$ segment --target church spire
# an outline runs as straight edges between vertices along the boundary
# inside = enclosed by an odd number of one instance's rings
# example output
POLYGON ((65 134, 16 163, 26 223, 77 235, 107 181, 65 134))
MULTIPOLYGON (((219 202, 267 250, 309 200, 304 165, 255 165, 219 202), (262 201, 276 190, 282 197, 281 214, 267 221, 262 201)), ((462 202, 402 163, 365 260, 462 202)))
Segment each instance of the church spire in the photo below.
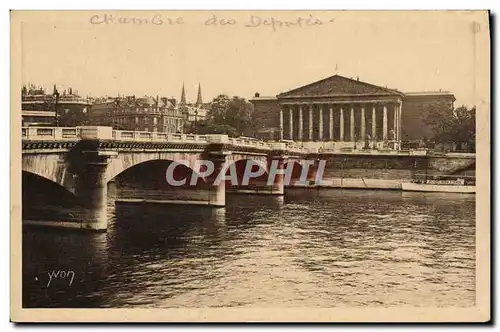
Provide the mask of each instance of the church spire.
POLYGON ((201 87, 201 84, 199 83, 197 95, 197 98, 196 105, 201 105, 202 103, 201 87))
POLYGON ((184 84, 183 82, 181 95, 181 99, 180 103, 182 104, 186 104, 186 96, 185 91, 184 84))

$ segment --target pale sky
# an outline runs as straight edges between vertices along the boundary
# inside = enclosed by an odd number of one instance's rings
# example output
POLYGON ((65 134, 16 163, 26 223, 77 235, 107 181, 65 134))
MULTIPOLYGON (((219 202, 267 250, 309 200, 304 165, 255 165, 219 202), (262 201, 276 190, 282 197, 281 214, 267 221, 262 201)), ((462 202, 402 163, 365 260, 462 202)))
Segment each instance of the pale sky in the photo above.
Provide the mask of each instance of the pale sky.
POLYGON ((235 95, 250 99, 257 92, 264 96, 277 94, 335 74, 338 66, 338 74, 406 92, 447 90, 455 94, 457 106, 463 104, 472 105, 476 103, 474 92, 474 44, 474 36, 471 17, 464 14, 416 12, 313 12, 313 18, 322 20, 324 25, 296 27, 277 27, 275 32, 271 26, 262 24, 262 20, 274 17, 279 20, 296 21, 298 17, 308 18, 311 12, 254 12, 254 26, 261 19, 260 27, 244 27, 250 23, 252 12, 217 12, 217 18, 236 18, 236 24, 229 26, 206 26, 205 22, 214 12, 143 12, 115 12, 114 16, 146 18, 150 20, 157 14, 165 22, 161 25, 150 24, 90 24, 91 15, 98 14, 101 21, 106 12, 60 13, 24 21, 22 28, 22 82, 42 85, 51 93, 53 84, 57 84, 61 90, 70 86, 81 95, 154 95, 180 97, 181 87, 184 81, 188 101, 196 101, 197 83, 201 83, 203 99, 206 103, 219 94, 235 95), (168 25, 167 18, 174 18, 183 17, 184 24, 168 25))

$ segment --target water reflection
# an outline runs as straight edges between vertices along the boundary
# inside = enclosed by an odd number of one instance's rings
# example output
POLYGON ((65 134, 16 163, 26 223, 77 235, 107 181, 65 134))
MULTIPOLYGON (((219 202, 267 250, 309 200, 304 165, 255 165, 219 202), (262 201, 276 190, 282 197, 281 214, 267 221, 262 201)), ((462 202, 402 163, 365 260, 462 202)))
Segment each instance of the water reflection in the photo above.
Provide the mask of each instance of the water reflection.
POLYGON ((226 207, 217 209, 190 206, 114 204, 111 198, 109 207, 110 223, 106 234, 93 234, 25 229, 23 249, 25 305, 37 307, 123 307, 316 306, 321 307, 366 305, 469 306, 474 304, 475 290, 475 246, 474 195, 457 195, 412 194, 386 191, 337 190, 287 190, 285 197, 242 195, 228 195, 226 207), (78 271, 78 279, 71 288, 60 284, 47 288, 41 279, 35 280, 33 276, 40 276, 57 266, 78 271))

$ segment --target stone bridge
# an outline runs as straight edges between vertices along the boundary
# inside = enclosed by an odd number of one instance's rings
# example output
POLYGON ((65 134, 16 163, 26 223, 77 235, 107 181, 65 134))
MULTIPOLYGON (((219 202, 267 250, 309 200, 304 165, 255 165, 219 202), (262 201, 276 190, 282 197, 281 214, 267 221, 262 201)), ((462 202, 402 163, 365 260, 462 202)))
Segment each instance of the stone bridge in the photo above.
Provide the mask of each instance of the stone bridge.
MULTIPOLYGON (((411 178, 413 172, 430 167, 444 173, 452 173, 475 166, 475 158, 469 155, 452 158, 444 156, 435 157, 423 151, 369 150, 337 150, 328 142, 266 142, 248 138, 231 138, 225 135, 202 135, 120 131, 107 127, 47 128, 27 127, 22 129, 23 221, 30 223, 98 230, 105 230, 107 226, 108 183, 115 183, 115 202, 137 202, 199 204, 217 207, 225 206, 225 192, 271 195, 283 195, 285 191, 284 174, 275 174, 271 183, 267 181, 272 167, 282 170, 290 165, 291 175, 290 187, 312 187, 375 188, 398 189, 402 180, 411 178), (74 220, 32 220, 29 207, 34 205, 42 205, 42 209, 58 211, 68 210, 74 220), (259 163, 266 170, 261 176, 251 179, 247 185, 241 186, 242 175, 250 163, 259 163), (165 173, 172 162, 187 161, 187 166, 180 165, 174 168, 173 177, 179 180, 186 179, 186 185, 172 187, 167 183, 165 173), (196 172, 200 169, 189 167, 204 160, 210 160, 216 168, 212 175, 202 176, 196 172), (216 185, 216 178, 224 170, 225 174, 231 171, 232 166, 237 174, 237 184, 226 180, 216 185), (325 160, 325 168, 318 177, 319 160, 325 160), (302 176, 307 178, 306 182, 298 180, 302 176), (43 203, 52 198, 52 203, 43 203), (304 171, 305 162, 309 167, 304 171), (317 177, 324 181, 319 183, 317 177)), ((41 216, 40 207, 31 214, 37 219, 41 216)))

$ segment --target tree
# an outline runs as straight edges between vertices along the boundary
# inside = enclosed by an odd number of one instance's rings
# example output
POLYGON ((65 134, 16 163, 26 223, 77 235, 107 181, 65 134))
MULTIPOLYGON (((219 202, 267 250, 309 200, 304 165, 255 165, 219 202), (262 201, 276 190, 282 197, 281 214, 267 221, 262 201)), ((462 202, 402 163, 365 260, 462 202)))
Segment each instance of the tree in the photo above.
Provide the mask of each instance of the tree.
POLYGON ((252 123, 253 105, 244 99, 236 96, 231 99, 226 95, 219 95, 211 102, 211 108, 208 112, 205 121, 198 122, 192 130, 201 134, 213 133, 226 134, 230 136, 253 135, 254 131, 252 123))
POLYGON ((252 118, 253 112, 253 105, 247 101, 243 98, 237 97, 233 97, 233 98, 226 114, 226 124, 227 124, 235 128, 238 134, 241 135, 253 136, 254 131, 252 118))
POLYGON ((226 115, 229 108, 231 104, 231 99, 226 95, 219 95, 213 99, 212 104, 211 102, 211 107, 206 117, 206 121, 213 124, 224 124, 226 121, 226 115))
POLYGON ((449 109, 445 110, 436 107, 427 109, 424 118, 424 123, 430 126, 433 132, 432 140, 438 143, 445 143, 466 144, 471 150, 475 150, 475 138, 476 134, 475 125, 475 120, 476 110, 475 106, 469 109, 465 106, 461 106, 453 110, 449 109))
POLYGON ((475 146, 476 133, 476 107, 469 109, 465 106, 461 106, 454 111, 455 120, 454 125, 454 132, 455 142, 462 143, 466 143, 470 145, 475 146))

